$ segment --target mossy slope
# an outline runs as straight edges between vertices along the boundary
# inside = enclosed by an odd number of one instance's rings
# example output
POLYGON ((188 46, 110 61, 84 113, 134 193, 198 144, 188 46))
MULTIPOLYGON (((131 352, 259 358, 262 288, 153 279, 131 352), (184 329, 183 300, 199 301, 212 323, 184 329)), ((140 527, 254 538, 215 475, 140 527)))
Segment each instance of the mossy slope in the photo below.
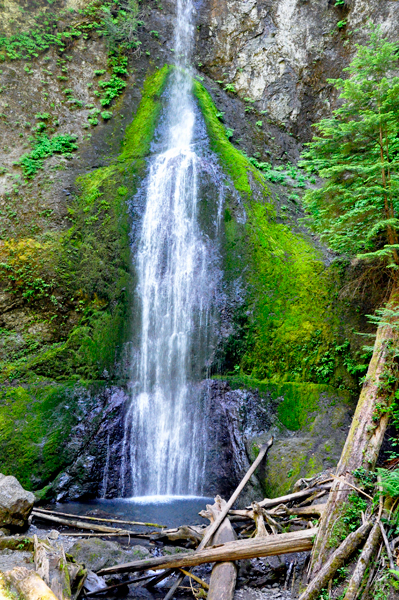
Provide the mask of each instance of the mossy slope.
MULTIPOLYGON (((129 240, 130 220, 126 200, 134 194, 146 168, 145 161, 162 106, 161 95, 167 80, 170 67, 166 66, 149 74, 144 84, 141 101, 134 119, 127 129, 120 155, 111 164, 77 178, 78 191, 69 207, 71 226, 66 232, 49 233, 47 243, 30 240, 19 240, 2 249, 2 259, 9 267, 11 293, 20 299, 32 286, 32 281, 41 280, 41 289, 31 297, 30 311, 34 313, 37 303, 47 305, 47 319, 60 328, 66 313, 70 323, 72 312, 74 319, 65 339, 55 344, 32 345, 22 356, 16 352, 6 355, 0 371, 3 383, 0 395, 1 472, 15 475, 27 488, 34 489, 52 480, 75 457, 64 453, 69 432, 76 419, 79 392, 73 393, 73 385, 78 390, 90 389, 93 381, 109 382, 118 377, 120 356, 128 333, 131 279, 131 261, 129 240)), ((6 339, 14 334, 5 330, 6 339)), ((95 423, 89 423, 88 429, 95 427, 95 423)))

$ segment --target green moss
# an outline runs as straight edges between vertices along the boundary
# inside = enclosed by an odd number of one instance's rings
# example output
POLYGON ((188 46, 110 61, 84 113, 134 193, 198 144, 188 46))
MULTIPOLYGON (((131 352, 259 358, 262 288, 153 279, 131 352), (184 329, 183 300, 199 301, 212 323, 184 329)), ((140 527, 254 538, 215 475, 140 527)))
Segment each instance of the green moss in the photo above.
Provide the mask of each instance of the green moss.
POLYGON ((71 461, 73 457, 66 453, 66 443, 68 439, 68 433, 74 425, 78 424, 79 412, 78 407, 79 393, 75 393, 70 384, 58 385, 54 384, 3 388, 0 394, 0 438, 1 472, 7 475, 14 475, 25 488, 30 489, 35 487, 36 481, 42 485, 49 482, 55 474, 71 461))
POLYGON ((244 154, 234 147, 230 142, 225 128, 218 118, 218 112, 209 93, 201 83, 194 79, 193 86, 194 95, 197 99, 205 120, 212 150, 218 154, 226 171, 233 181, 236 188, 240 193, 244 199, 252 198, 251 176, 261 185, 265 193, 268 194, 268 190, 260 174, 247 159, 244 154))
POLYGON ((272 196, 262 174, 247 157, 230 143, 224 127, 218 118, 218 112, 208 92, 199 82, 194 81, 194 92, 205 119, 212 149, 218 154, 221 164, 245 203, 245 218, 237 214, 236 201, 227 196, 224 223, 224 273, 227 281, 239 280, 246 284, 247 295, 245 305, 238 308, 235 317, 235 332, 227 342, 222 362, 224 371, 238 371, 255 379, 279 382, 308 381, 321 384, 334 382, 339 362, 333 350, 339 335, 339 320, 336 309, 332 302, 332 291, 336 283, 336 275, 333 270, 326 269, 320 252, 303 236, 288 226, 278 222, 272 196))
MULTIPOLYGON (((78 178, 79 193, 73 200, 69 208, 71 226, 66 233, 52 236, 51 243, 34 246, 35 278, 43 281, 41 288, 48 304, 49 319, 61 325, 65 306, 80 313, 79 324, 72 329, 65 341, 42 348, 41 352, 25 356, 21 360, 3 365, 1 372, 4 379, 27 377, 32 373, 46 378, 98 380, 106 370, 108 376, 116 377, 118 373, 118 360, 124 342, 128 335, 131 281, 131 262, 129 238, 130 224, 126 201, 129 196, 135 193, 146 166, 144 159, 148 153, 161 108, 160 96, 165 86, 170 69, 166 66, 153 72, 146 80, 141 101, 134 119, 126 131, 121 153, 113 163, 78 178), (62 301, 52 295, 55 291, 62 301)), ((32 289, 32 268, 29 269, 29 281, 23 286, 19 277, 20 293, 32 289)), ((3 258, 4 265, 16 260, 14 255, 3 258)), ((26 244, 19 252, 26 263, 26 244)))
MULTIPOLYGON (((1 257, 4 262, 12 260, 15 270, 30 257, 29 281, 19 280, 14 292, 18 296, 31 289, 32 272, 47 284, 38 298, 33 297, 31 311, 35 311, 35 302, 40 300, 40 309, 47 308, 48 322, 62 325, 65 313, 75 312, 78 322, 69 332, 66 339, 51 345, 32 345, 31 350, 1 365, 2 380, 19 380, 22 385, 3 385, 0 392, 0 440, 1 472, 15 475, 26 489, 38 489, 52 481, 75 457, 67 445, 70 432, 79 417, 78 401, 90 381, 118 377, 118 362, 123 344, 128 335, 131 284, 130 223, 126 200, 135 193, 146 168, 145 160, 161 109, 160 95, 166 83, 169 68, 165 67, 152 73, 146 80, 141 101, 132 124, 127 129, 121 154, 113 163, 77 179, 79 191, 69 207, 71 226, 67 232, 49 236, 50 241, 45 244, 19 242, 7 255, 1 257)), ((90 404, 92 396, 88 392, 85 396, 85 405, 90 404)))

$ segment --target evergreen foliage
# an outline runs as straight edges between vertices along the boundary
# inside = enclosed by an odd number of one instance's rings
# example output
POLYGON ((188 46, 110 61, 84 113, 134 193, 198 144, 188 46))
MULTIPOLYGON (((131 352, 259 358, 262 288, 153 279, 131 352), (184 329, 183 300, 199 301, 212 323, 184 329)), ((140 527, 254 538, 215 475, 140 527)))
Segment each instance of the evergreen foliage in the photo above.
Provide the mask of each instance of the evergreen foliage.
POLYGON ((326 180, 321 188, 308 191, 305 195, 304 200, 314 228, 333 250, 368 259, 381 259, 399 264, 398 252, 399 204, 399 79, 396 75, 399 68, 399 57, 397 44, 389 42, 383 37, 379 28, 371 27, 369 40, 366 45, 357 45, 357 53, 346 71, 350 77, 346 79, 327 80, 340 92, 341 106, 333 112, 333 116, 322 120, 314 126, 318 131, 304 154, 302 164, 308 170, 316 173, 326 180))

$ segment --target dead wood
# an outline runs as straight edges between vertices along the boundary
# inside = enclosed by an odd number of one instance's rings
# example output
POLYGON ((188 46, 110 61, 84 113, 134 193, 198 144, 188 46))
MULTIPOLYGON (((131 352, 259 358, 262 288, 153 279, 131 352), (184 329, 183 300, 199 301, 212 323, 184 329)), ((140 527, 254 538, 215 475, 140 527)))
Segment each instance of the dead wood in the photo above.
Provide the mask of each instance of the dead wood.
MULTIPOLYGON (((258 503, 254 502, 252 504, 253 517, 256 525, 256 530, 255 537, 264 537, 269 535, 265 525, 264 519, 263 510, 258 503)), ((277 531, 273 531, 274 534, 277 534, 277 531)))
POLYGON ((182 575, 179 575, 176 581, 172 586, 168 593, 166 595, 164 599, 165 600, 171 600, 173 597, 178 587, 180 586, 184 579, 185 575, 184 574, 180 574, 182 575))
MULTIPOLYGON (((386 383, 387 372, 392 371, 392 343, 397 343, 398 333, 396 326, 398 318, 393 316, 391 324, 381 323, 378 328, 373 353, 348 435, 338 464, 336 473, 339 477, 345 475, 346 481, 335 479, 326 507, 321 520, 319 531, 312 553, 311 576, 313 576, 321 569, 330 553, 327 542, 330 538, 334 524, 341 514, 342 507, 347 500, 349 493, 347 482, 353 485, 354 481, 353 471, 359 468, 364 468, 368 471, 373 469, 377 460, 390 417, 390 410, 376 411, 378 403, 388 408, 392 401, 394 386, 387 388, 386 383)), ((386 308, 395 310, 399 302, 397 286, 394 286, 386 308)))
POLYGON ((201 585, 204 589, 209 590, 209 585, 204 581, 195 575, 190 572, 189 572, 182 568, 181 568, 178 570, 186 576, 192 579, 201 585))
POLYGON ((289 508, 285 506, 277 507, 280 510, 274 510, 271 514, 278 516, 290 515, 303 516, 320 516, 323 512, 325 508, 325 504, 320 504, 304 507, 295 507, 289 508))
POLYGON ((105 533, 115 534, 115 533, 134 536, 134 532, 126 530, 103 526, 102 525, 90 524, 79 521, 71 520, 57 517, 53 515, 49 515, 37 512, 38 511, 34 510, 32 512, 33 517, 36 518, 56 523, 79 529, 94 531, 105 533))
POLYGON ((164 529, 166 527, 158 524, 142 522, 130 521, 111 519, 100 518, 91 516, 85 516, 79 515, 60 512, 51 511, 37 507, 34 509, 35 513, 41 513, 45 514, 58 516, 63 517, 70 517, 75 519, 77 518, 81 520, 87 520, 101 522, 120 524, 124 524, 142 526, 152 527, 164 529))
POLYGON ((376 521, 372 528, 358 561, 349 583, 347 590, 344 597, 344 600, 356 600, 357 595, 370 560, 376 549, 381 538, 381 532, 378 521, 376 521))
MULTIPOLYGON (((210 582, 209 590, 207 600, 233 600, 237 576, 237 568, 233 561, 216 563, 213 567, 210 582)), ((214 540, 215 544, 222 544, 234 541, 236 537, 235 533, 228 518, 225 518, 214 536, 214 540)), ((217 497, 214 506, 209 508, 212 514, 211 518, 215 521, 218 517, 220 513, 224 512, 227 503, 219 497, 217 497)))
POLYGON ((203 538, 206 528, 197 526, 181 526, 181 527, 174 529, 167 530, 153 535, 151 539, 162 540, 166 539, 171 542, 184 541, 189 541, 195 543, 195 546, 199 544, 203 538))
POLYGON ((333 553, 315 577, 311 581, 298 600, 312 600, 318 596, 323 588, 328 584, 329 580, 333 578, 338 568, 344 565, 346 561, 357 548, 367 535, 371 528, 371 523, 367 522, 355 531, 348 535, 346 539, 341 544, 333 553))
POLYGON ((64 549, 62 544, 52 543, 48 541, 39 541, 36 535, 34 537, 34 557, 35 569, 38 574, 54 593, 59 600, 70 600, 71 596, 71 586, 64 549))
MULTIPOLYGON (((309 496, 313 493, 323 491, 321 490, 327 491, 331 489, 332 483, 327 483, 316 487, 309 488, 290 494, 272 499, 267 498, 258 503, 260 506, 266 509, 276 506, 280 504, 284 504, 293 501, 309 496)), ((251 506, 246 509, 250 510, 251 506)))
POLYGON ((4 574, 7 580, 16 588, 23 600, 58 600, 54 593, 46 584, 37 573, 27 569, 26 567, 17 567, 5 573, 4 574))
POLYGON ((272 436, 268 443, 264 445, 260 448, 259 455, 249 469, 239 485, 226 504, 216 520, 213 522, 207 530, 201 542, 198 547, 198 550, 205 548, 209 543, 217 530, 226 517, 229 511, 260 463, 266 455, 273 442, 273 438, 272 436))
POLYGON ((238 540, 226 543, 220 546, 215 546, 192 553, 179 554, 166 557, 155 557, 103 569, 98 574, 102 575, 114 573, 140 571, 151 569, 179 568, 213 562, 222 562, 231 561, 310 550, 312 547, 313 539, 317 532, 317 528, 312 528, 291 533, 287 533, 260 538, 245 540, 238 540))

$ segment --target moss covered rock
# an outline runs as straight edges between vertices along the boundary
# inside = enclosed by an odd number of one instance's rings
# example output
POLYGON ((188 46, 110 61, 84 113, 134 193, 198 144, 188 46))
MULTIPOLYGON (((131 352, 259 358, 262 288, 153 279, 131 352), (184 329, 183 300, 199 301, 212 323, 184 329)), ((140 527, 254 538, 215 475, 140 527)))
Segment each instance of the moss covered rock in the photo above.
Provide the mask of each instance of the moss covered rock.
POLYGON ((132 547, 129 552, 122 550, 119 545, 113 542, 97 539, 83 539, 73 545, 68 553, 75 559, 77 563, 83 564, 89 569, 95 572, 101 569, 121 563, 148 558, 151 554, 146 547, 137 545, 132 547))

